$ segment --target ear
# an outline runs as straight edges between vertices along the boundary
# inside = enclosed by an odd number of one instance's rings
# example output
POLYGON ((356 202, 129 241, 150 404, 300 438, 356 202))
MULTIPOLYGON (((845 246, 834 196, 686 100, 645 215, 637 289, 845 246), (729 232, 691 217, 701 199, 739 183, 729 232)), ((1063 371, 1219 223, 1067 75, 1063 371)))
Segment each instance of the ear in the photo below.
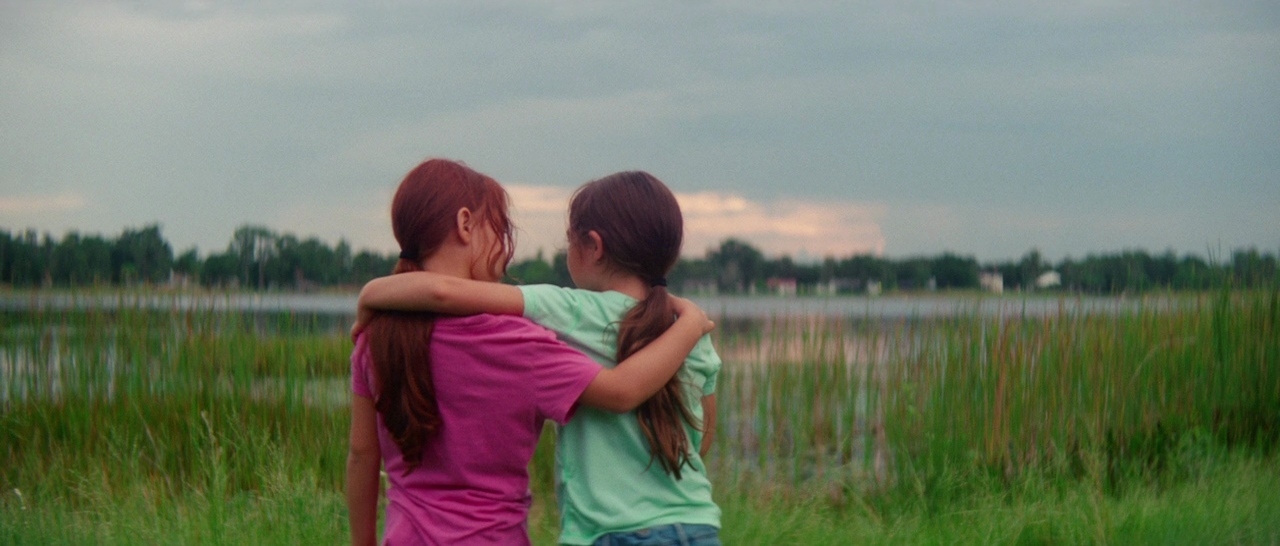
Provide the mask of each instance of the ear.
POLYGON ((455 220, 455 231, 460 242, 465 245, 470 244, 473 234, 472 212, 468 208, 464 207, 458 210, 455 220))
POLYGON ((589 230, 587 234, 587 240, 585 245, 585 256, 589 258, 591 262, 598 262, 604 259, 604 246, 602 238, 596 230, 589 230))

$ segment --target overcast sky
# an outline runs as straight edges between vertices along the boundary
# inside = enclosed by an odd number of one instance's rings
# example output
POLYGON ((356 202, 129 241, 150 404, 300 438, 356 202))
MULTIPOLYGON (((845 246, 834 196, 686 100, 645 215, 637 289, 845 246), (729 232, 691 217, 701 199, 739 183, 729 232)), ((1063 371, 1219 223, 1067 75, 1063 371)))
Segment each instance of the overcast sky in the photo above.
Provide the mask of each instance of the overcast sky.
POLYGON ((741 237, 771 254, 804 258, 870 252, 894 258, 950 251, 988 261, 1015 259, 1034 247, 1052 260, 1133 248, 1201 254, 1243 247, 1280 252, 1280 5, 1272 0, 1157 1, 613 2, 22 2, 0 0, 0 229, 116 234, 156 222, 176 250, 222 251, 236 227, 246 223, 381 251, 396 249, 387 220, 390 197, 405 172, 429 156, 460 159, 508 186, 517 208, 522 254, 562 247, 566 197, 577 185, 618 170, 645 169, 666 182, 680 197, 686 218, 686 255, 699 256, 727 236, 741 237))

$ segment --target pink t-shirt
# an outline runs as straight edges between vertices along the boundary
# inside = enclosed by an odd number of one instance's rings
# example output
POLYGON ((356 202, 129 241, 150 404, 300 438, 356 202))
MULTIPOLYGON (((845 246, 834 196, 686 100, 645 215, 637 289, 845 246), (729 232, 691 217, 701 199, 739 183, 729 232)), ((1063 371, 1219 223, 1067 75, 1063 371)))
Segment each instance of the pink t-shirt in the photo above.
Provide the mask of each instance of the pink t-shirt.
MULTIPOLYGON (((383 544, 497 545, 528 544, 527 515, 531 500, 527 469, 546 418, 564 424, 572 414, 579 396, 602 368, 587 357, 557 340, 554 334, 521 317, 480 315, 467 317, 442 317, 437 320, 431 340, 431 367, 442 424, 440 435, 425 447, 422 465, 406 476, 401 453, 378 416, 379 445, 389 485, 383 544)), ((352 355, 352 391, 357 395, 373 398, 378 389, 365 335, 359 337, 352 355)))

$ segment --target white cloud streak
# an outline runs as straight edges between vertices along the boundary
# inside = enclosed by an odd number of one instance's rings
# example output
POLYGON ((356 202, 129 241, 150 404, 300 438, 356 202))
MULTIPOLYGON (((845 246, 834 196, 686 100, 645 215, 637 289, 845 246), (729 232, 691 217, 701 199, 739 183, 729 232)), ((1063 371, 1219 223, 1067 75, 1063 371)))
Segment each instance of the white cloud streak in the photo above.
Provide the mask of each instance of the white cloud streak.
MULTIPOLYGON (((870 253, 879 255, 885 251, 885 240, 879 224, 887 209, 881 204, 840 201, 814 201, 794 199, 779 201, 755 201, 734 193, 718 192, 675 193, 684 217, 685 233, 684 256, 700 258, 727 238, 741 238, 771 256, 787 255, 798 258, 816 258, 870 253)), ((531 256, 540 249, 547 255, 563 247, 568 205, 572 190, 564 187, 508 184, 507 188, 513 199, 513 217, 519 229, 517 247, 519 256, 531 256)))
POLYGON ((75 192, 62 192, 55 194, 38 195, 0 196, 0 213, 27 218, 32 218, 41 214, 71 212, 82 210, 86 208, 87 201, 83 195, 75 192))

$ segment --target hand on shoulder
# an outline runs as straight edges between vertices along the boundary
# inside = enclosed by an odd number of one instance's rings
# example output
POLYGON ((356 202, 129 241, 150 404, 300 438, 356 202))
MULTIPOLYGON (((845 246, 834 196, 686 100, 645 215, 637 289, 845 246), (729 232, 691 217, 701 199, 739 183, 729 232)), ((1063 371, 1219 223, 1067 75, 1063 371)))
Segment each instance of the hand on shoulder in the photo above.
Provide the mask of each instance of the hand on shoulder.
POLYGON ((668 294, 672 304, 673 309, 678 317, 695 321, 700 324, 704 335, 709 333, 715 329, 715 323, 706 315, 704 311, 690 300, 673 295, 668 294))

